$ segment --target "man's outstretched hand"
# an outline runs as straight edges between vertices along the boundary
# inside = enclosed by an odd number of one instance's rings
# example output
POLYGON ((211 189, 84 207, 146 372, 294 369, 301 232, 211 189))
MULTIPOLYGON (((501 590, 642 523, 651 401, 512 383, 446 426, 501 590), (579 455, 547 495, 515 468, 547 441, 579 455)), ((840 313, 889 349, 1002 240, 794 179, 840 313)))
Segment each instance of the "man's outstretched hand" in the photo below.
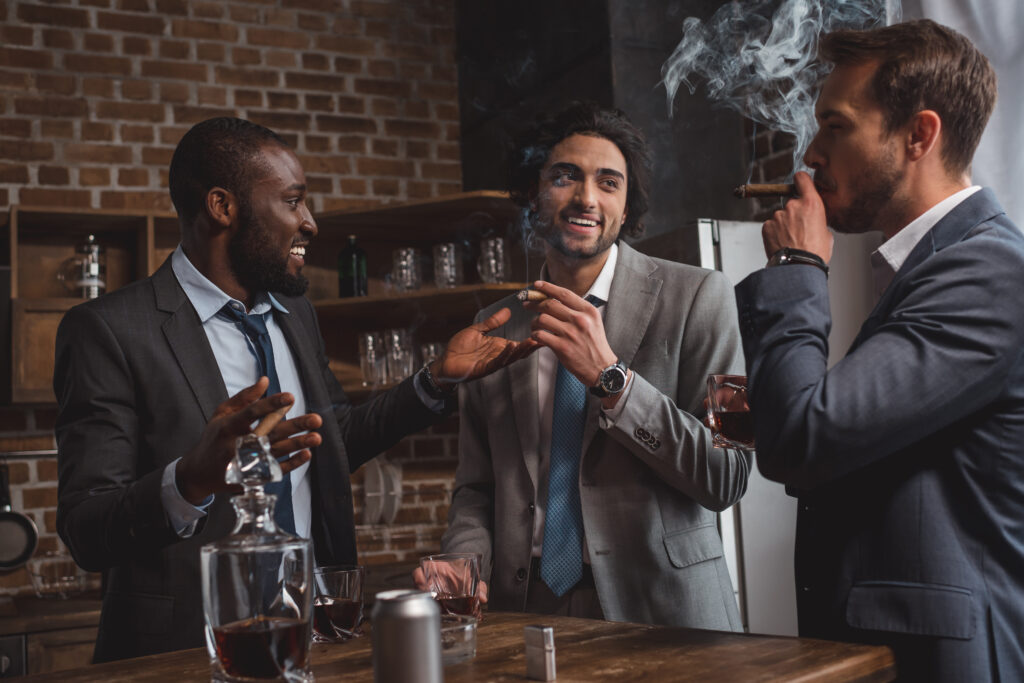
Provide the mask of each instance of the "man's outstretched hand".
POLYGON ((255 384, 245 388, 219 405, 204 429, 198 444, 179 460, 176 469, 176 484, 181 495, 195 506, 212 494, 239 488, 225 483, 225 472, 229 463, 234 456, 236 438, 252 432, 268 435, 272 452, 277 457, 296 451, 294 455, 280 463, 283 472, 289 472, 307 462, 311 456, 310 449, 320 444, 321 436, 313 431, 303 434, 298 432, 318 429, 323 422, 319 415, 308 414, 289 420, 281 421, 295 400, 290 393, 280 393, 260 399, 270 383, 264 376, 255 384), (254 428, 250 427, 257 420, 261 422, 254 428))
POLYGON ((487 319, 463 329, 457 333, 449 340, 444 354, 430 365, 430 372, 441 389, 462 382, 480 378, 527 356, 541 346, 535 340, 528 338, 521 341, 514 341, 499 337, 487 336, 487 333, 506 323, 512 314, 509 308, 502 308, 487 319))

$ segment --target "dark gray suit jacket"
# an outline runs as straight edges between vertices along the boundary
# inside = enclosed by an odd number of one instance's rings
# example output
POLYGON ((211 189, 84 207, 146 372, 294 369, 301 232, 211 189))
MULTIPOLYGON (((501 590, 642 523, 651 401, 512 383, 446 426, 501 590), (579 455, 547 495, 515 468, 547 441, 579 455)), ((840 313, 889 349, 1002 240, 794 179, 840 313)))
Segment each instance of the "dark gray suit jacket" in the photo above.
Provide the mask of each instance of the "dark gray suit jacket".
MULTIPOLYGON (((60 409, 56 428, 59 469, 58 532, 79 564, 90 571, 104 571, 104 599, 95 659, 103 661, 203 645, 203 618, 198 560, 200 546, 224 536, 233 526, 234 514, 227 495, 219 495, 191 538, 181 540, 170 525, 160 499, 160 481, 165 466, 194 446, 219 403, 228 398, 214 355, 195 311, 172 272, 169 258, 153 276, 70 310, 61 323, 57 337, 54 387, 60 409)), ((411 432, 438 420, 418 398, 410 380, 364 404, 353 408, 328 367, 315 312, 308 300, 274 294, 290 313, 274 312, 296 360, 308 410, 323 416, 322 442, 312 457, 312 533, 317 564, 353 564, 356 556, 349 472, 411 432)))
POLYGON ((885 643, 894 646, 901 675, 914 680, 1024 680, 1024 325, 1024 238, 987 189, 963 201, 920 240, 885 292, 844 359, 826 372, 829 302, 824 273, 813 267, 789 266, 766 269, 751 275, 736 288, 755 418, 759 468, 767 477, 786 483, 799 498, 796 561, 800 634, 833 639, 885 643))
MULTIPOLYGON (((621 243, 604 319, 608 342, 616 355, 635 371, 627 404, 611 429, 599 428, 600 399, 589 395, 579 475, 582 515, 597 593, 606 619, 727 630, 742 629, 714 513, 736 503, 746 490, 750 455, 713 447, 709 430, 701 422, 707 374, 741 372, 740 344, 729 283, 721 273, 651 258, 621 243)), ((524 610, 532 548, 534 501, 548 489, 540 465, 548 458, 539 448, 538 365, 535 355, 460 388, 460 456, 448 529, 441 542, 444 552, 482 552, 493 609, 524 610)), ((482 311, 480 319, 507 305, 513 310, 511 320, 492 334, 512 339, 527 338, 534 315, 509 298, 482 311)))

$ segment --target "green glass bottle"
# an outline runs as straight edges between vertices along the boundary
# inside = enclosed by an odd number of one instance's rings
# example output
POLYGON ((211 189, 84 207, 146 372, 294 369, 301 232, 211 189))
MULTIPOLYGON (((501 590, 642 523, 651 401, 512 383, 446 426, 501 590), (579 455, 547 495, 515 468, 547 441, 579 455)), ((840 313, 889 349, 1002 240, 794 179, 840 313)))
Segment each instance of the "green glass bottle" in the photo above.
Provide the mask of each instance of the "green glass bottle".
POLYGON ((340 252, 338 259, 339 297, 367 296, 368 292, 367 285, 367 260, 366 253, 356 243, 356 235, 348 235, 348 245, 340 252))

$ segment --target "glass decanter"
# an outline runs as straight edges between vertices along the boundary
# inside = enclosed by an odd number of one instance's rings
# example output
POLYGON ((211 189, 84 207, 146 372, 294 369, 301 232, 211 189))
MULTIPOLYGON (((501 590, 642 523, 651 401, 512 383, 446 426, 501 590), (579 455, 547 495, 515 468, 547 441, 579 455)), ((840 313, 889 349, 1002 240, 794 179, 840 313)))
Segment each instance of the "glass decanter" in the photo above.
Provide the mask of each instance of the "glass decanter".
POLYGON ((231 499, 236 512, 236 523, 231 535, 201 548, 202 584, 207 646, 210 658, 212 680, 236 683, 260 680, 299 682, 313 681, 309 660, 313 590, 312 573, 313 555, 310 541, 290 535, 276 526, 273 513, 276 496, 264 493, 263 484, 283 478, 280 466, 272 455, 267 437, 251 435, 237 439, 235 456, 227 469, 226 482, 243 486, 245 491, 231 499))

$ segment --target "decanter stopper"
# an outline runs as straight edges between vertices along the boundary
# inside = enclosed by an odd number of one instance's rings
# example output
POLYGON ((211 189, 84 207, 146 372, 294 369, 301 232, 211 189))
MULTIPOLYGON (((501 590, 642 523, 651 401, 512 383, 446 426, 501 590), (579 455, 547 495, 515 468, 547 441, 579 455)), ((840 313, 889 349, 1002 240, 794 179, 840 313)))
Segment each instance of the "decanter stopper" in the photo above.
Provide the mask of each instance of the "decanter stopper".
POLYGON ((271 452, 268 436, 251 433, 236 439, 236 454, 229 464, 225 476, 225 481, 230 484, 238 484, 244 487, 247 493, 255 489, 262 488, 266 483, 281 481, 283 477, 281 467, 271 452))

